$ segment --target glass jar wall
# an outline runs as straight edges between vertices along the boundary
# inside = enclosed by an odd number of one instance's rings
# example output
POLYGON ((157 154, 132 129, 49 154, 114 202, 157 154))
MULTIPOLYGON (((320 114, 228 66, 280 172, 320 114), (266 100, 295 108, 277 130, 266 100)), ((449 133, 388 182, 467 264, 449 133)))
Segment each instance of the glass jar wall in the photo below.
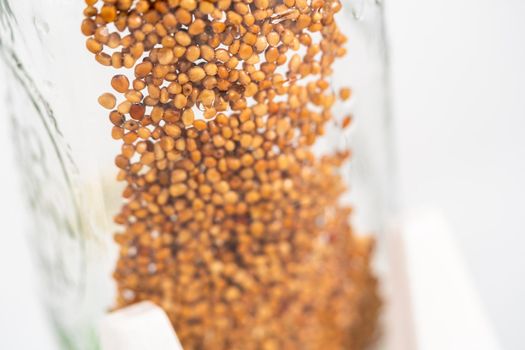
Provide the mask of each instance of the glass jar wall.
POLYGON ((30 237, 41 281, 41 293, 64 349, 97 349, 97 322, 109 310, 150 299, 165 309, 186 349, 360 349, 376 338, 379 304, 376 278, 371 267, 372 233, 380 239, 389 198, 388 135, 383 30, 380 4, 372 1, 215 1, 73 1, 44 0, 34 3, 0 0, 1 50, 7 70, 9 125, 32 219, 30 237))

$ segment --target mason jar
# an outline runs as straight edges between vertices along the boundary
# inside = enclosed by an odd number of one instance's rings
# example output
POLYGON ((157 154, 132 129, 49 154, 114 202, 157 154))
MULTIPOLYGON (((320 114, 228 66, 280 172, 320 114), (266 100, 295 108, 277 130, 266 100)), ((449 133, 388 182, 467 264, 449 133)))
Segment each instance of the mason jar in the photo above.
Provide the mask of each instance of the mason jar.
POLYGON ((143 301, 152 301, 164 309, 185 349, 361 349, 375 342, 380 332, 381 293, 374 261, 379 262, 384 225, 391 201, 390 132, 386 86, 386 54, 381 3, 376 1, 298 0, 155 0, 43 0, 39 2, 0 0, 1 52, 6 74, 7 119, 31 220, 29 232, 40 285, 39 291, 62 349, 99 349, 98 324, 106 313, 143 301))

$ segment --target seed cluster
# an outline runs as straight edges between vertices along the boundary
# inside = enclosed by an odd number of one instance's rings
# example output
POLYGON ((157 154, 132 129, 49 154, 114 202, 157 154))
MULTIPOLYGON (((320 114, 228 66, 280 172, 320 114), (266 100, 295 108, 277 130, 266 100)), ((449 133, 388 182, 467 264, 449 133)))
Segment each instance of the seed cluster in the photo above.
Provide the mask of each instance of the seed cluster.
MULTIPOLYGON (((370 269, 371 239, 355 237, 348 223, 350 210, 338 204, 340 195, 346 190, 338 171, 349 156, 348 151, 320 157, 313 154, 312 147, 324 133, 325 125, 336 120, 330 110, 337 98, 349 99, 351 90, 332 91, 328 81, 334 60, 344 55, 345 39, 333 18, 342 6, 339 0, 87 0, 81 30, 88 37, 86 47, 102 65, 126 69, 110 81, 119 101, 112 92, 101 95, 98 102, 109 111, 113 138, 122 141, 122 149, 115 162, 120 171, 117 178, 127 184, 123 194, 125 202, 115 220, 124 230, 115 236, 121 251, 114 275, 119 289, 117 304, 121 307, 143 300, 153 300, 165 309, 186 349, 240 349, 244 350, 305 349, 362 349, 373 339, 379 307, 377 283, 370 269)), ((339 127, 346 127, 352 119, 346 117, 339 127)))

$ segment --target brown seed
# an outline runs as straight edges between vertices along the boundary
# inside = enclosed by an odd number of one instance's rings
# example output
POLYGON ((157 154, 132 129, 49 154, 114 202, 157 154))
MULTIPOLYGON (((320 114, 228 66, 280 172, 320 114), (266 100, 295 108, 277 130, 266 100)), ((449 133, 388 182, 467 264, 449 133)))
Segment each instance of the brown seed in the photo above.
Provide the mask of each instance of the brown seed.
POLYGON ((188 188, 187 187, 185 184, 179 183, 180 184, 175 184, 171 186, 170 185, 169 191, 170 195, 174 197, 179 197, 185 194, 186 193, 188 188))
POLYGON ((349 115, 347 116, 343 119, 342 126, 343 129, 347 128, 351 123, 352 121, 352 117, 353 116, 349 115))
POLYGON ((215 99, 215 94, 213 90, 208 90, 206 89, 202 91, 199 96, 198 99, 203 105, 208 107, 212 106, 213 103, 215 99))
POLYGON ((193 124, 193 127, 198 130, 201 131, 205 130, 207 128, 207 124, 205 120, 199 119, 200 120, 195 120, 193 124))
POLYGON ((141 157, 140 162, 141 163, 145 165, 149 165, 151 164, 155 161, 155 157, 154 153, 150 152, 146 152, 148 153, 144 153, 141 157))
POLYGON ((231 287, 227 289, 225 295, 226 299, 230 300, 235 300, 240 298, 240 292, 237 288, 233 287, 231 287))
POLYGON ((129 165, 129 159, 121 155, 120 155, 115 158, 115 163, 119 168, 124 169, 129 165))
POLYGON ((125 120, 124 116, 116 111, 112 111, 110 114, 110 120, 114 125, 119 126, 123 124, 125 120))
POLYGON ((189 27, 188 29, 188 33, 193 36, 198 35, 203 33, 206 27, 206 23, 201 19, 196 19, 189 27))
POLYGON ((94 34, 97 28, 97 26, 95 22, 92 20, 87 18, 82 21, 81 29, 82 33, 86 36, 90 36, 94 34))
POLYGON ((240 142, 241 146, 245 148, 249 148, 251 145, 253 139, 251 135, 247 134, 243 134, 242 136, 241 134, 240 142))
POLYGON ((135 68, 135 74, 137 77, 138 78, 142 78, 144 77, 152 71, 153 67, 152 63, 148 61, 142 63, 137 65, 135 68))
POLYGON ((280 37, 278 33, 274 32, 269 32, 266 37, 267 39, 268 44, 275 47, 276 46, 278 45, 280 41, 280 37))
POLYGON ((177 125, 171 124, 167 124, 164 128, 165 133, 169 136, 176 138, 180 137, 182 133, 182 131, 177 125))
POLYGON ((129 102, 137 104, 141 102, 143 97, 142 93, 138 91, 132 90, 128 90, 125 95, 126 98, 129 102))
POLYGON ((191 38, 186 32, 182 31, 178 31, 175 35, 175 40, 181 45, 185 47, 190 45, 191 43, 191 38))
POLYGON ((194 113, 192 109, 185 109, 182 115, 182 120, 185 126, 187 127, 193 125, 194 119, 194 113))
POLYGON ((253 222, 250 226, 250 230, 253 235, 257 237, 260 237, 264 232, 265 228, 263 223, 259 222, 253 222))
POLYGON ((86 46, 89 51, 95 54, 99 53, 102 51, 103 47, 101 43, 92 38, 88 38, 86 42, 86 46))
POLYGON ((203 68, 199 67, 194 67, 189 70, 188 75, 191 81, 194 82, 201 81, 206 75, 206 74, 203 68))
POLYGON ((174 183, 186 181, 187 177, 188 178, 187 174, 184 170, 180 169, 176 169, 178 170, 174 170, 171 175, 171 181, 174 183))
POLYGON ((129 113, 131 109, 132 104, 128 101, 123 101, 118 105, 117 110, 120 114, 124 115, 129 113))
POLYGON ((141 17, 136 14, 133 13, 127 17, 127 24, 130 29, 137 29, 141 26, 142 22, 142 17, 141 17))
POLYGON ((160 141, 160 144, 163 150, 167 152, 172 151, 175 147, 175 142, 173 138, 169 137, 162 137, 160 141))
POLYGON ((137 130, 138 137, 139 136, 141 139, 146 140, 150 138, 151 134, 150 130, 145 127, 142 127, 137 130))
POLYGON ((204 14, 210 14, 214 11, 215 7, 214 6, 211 2, 205 1, 200 1, 199 8, 200 11, 204 14))
POLYGON ((111 134, 112 138, 116 140, 122 139, 124 135, 124 132, 122 128, 117 126, 114 126, 112 129, 111 134))
POLYGON ((115 7, 113 6, 108 5, 104 5, 101 9, 100 11, 100 15, 102 19, 106 22, 112 22, 116 19, 117 15, 117 11, 115 7))
POLYGON ((171 63, 174 58, 173 51, 169 48, 163 48, 158 51, 158 59, 160 64, 167 65, 171 63))
POLYGON ((115 75, 112 79, 111 84, 114 89, 118 92, 123 93, 127 92, 127 91, 129 87, 129 81, 127 77, 123 75, 115 75))
POLYGON ((193 45, 193 46, 188 47, 185 54, 186 58, 188 61, 193 62, 200 58, 200 50, 198 46, 193 45))
POLYGON ((129 113, 132 118, 136 120, 140 120, 144 117, 145 111, 145 106, 142 104, 132 104, 130 108, 130 109, 129 113))
POLYGON ((207 75, 212 76, 216 75, 218 73, 218 69, 217 65, 212 63, 207 63, 209 64, 204 65, 204 69, 207 75))
POLYGON ((253 48, 249 45, 245 44, 241 44, 238 54, 241 59, 245 60, 249 58, 250 58, 253 53, 253 48))
POLYGON ((178 109, 183 109, 187 104, 188 99, 187 98, 185 95, 181 94, 177 94, 174 98, 173 101, 173 105, 178 109))
POLYGON ((244 132, 250 132, 254 131, 256 126, 254 122, 251 120, 249 120, 247 121, 241 125, 241 130, 244 132))
POLYGON ((228 203, 233 204, 237 202, 238 201, 238 197, 237 193, 236 193, 232 191, 228 191, 224 196, 224 198, 227 204, 228 203))
POLYGON ((255 6, 259 9, 267 9, 269 5, 269 0, 255 0, 254 2, 255 6))
POLYGON ((183 8, 179 8, 175 13, 176 20, 180 23, 185 25, 189 25, 190 24, 192 20, 192 16, 190 12, 187 10, 183 8))
POLYGON ((266 114, 268 110, 268 109, 267 105, 263 104, 258 104, 253 107, 253 111, 256 116, 262 116, 266 114))
POLYGON ((247 203, 253 203, 257 202, 260 198, 260 196, 258 192, 254 191, 251 191, 247 193, 245 199, 247 203))
POLYGON ((340 88, 339 94, 341 99, 344 101, 348 100, 351 96, 351 89, 346 87, 341 89, 340 88))
POLYGON ((106 66, 111 66, 112 62, 111 56, 108 55, 108 54, 101 52, 95 56, 95 58, 101 65, 106 66))
POLYGON ((133 131, 138 129, 139 127, 137 123, 136 122, 132 120, 129 120, 125 122, 123 126, 126 130, 130 130, 133 131))
POLYGON ((197 1, 195 0, 181 0, 179 6, 189 11, 194 11, 197 6, 197 1))
POLYGON ((209 169, 206 173, 206 177, 208 180, 209 181, 213 183, 218 182, 221 180, 221 176, 219 172, 215 169, 211 168, 213 169, 209 169))
POLYGON ((98 99, 99 104, 103 107, 107 109, 113 109, 116 105, 116 99, 114 95, 110 93, 103 93, 98 99))

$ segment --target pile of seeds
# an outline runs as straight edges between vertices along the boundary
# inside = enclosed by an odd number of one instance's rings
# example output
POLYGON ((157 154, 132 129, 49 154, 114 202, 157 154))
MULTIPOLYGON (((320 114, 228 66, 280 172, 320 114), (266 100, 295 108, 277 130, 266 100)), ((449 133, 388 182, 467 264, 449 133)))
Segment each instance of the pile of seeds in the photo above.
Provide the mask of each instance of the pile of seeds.
MULTIPOLYGON (((125 202, 115 221, 124 229, 114 237, 120 246, 120 256, 114 275, 118 285, 118 307, 149 299, 165 308, 186 350, 199 349, 273 350, 278 349, 362 349, 373 339, 379 307, 376 281, 370 270, 371 239, 355 237, 348 223, 350 210, 338 204, 341 193, 346 192, 339 170, 350 154, 338 151, 331 155, 315 156, 311 148, 324 133, 325 124, 336 121, 330 110, 338 95, 331 90, 328 80, 335 59, 344 55, 345 39, 333 18, 341 8, 340 0, 87 0, 81 30, 87 37, 87 48, 100 64, 124 71, 113 77, 110 84, 119 97, 107 92, 99 97, 100 104, 109 110, 113 138, 122 141, 122 149, 115 162, 120 171, 117 179, 127 184, 123 194, 125 202)), ((338 92, 341 99, 350 98, 349 89, 338 92)), ((346 117, 339 125, 345 128, 351 121, 346 117)))

